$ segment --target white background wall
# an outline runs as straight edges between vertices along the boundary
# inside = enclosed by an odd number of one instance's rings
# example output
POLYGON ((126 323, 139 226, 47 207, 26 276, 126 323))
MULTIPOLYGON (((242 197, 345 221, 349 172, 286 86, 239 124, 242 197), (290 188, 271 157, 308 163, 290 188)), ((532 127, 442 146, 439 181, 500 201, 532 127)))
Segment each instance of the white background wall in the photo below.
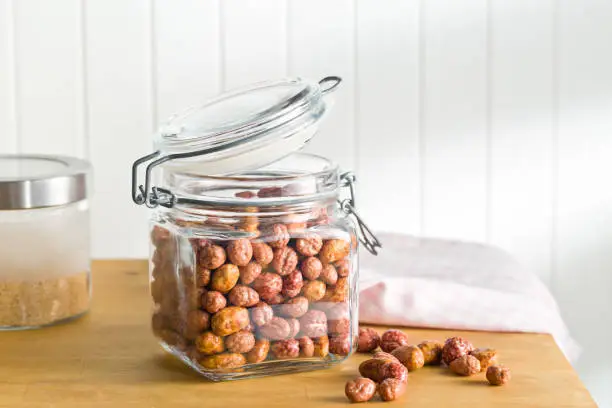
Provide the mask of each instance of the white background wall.
POLYGON ((95 168, 95 196, 93 200, 93 249, 95 257, 145 257, 147 210, 133 206, 129 196, 130 162, 151 150, 150 140, 158 122, 168 115, 232 87, 259 80, 299 75, 316 79, 332 74, 344 77, 333 114, 309 149, 332 157, 360 175, 360 207, 370 223, 378 229, 483 241, 505 247, 538 274, 556 295, 571 329, 586 351, 576 367, 602 407, 612 405, 612 393, 605 390, 612 382, 612 357, 606 351, 611 341, 612 303, 612 190, 606 181, 612 170, 612 1, 606 0, 37 0, 0 0, 0 152, 62 153, 90 158, 95 168))

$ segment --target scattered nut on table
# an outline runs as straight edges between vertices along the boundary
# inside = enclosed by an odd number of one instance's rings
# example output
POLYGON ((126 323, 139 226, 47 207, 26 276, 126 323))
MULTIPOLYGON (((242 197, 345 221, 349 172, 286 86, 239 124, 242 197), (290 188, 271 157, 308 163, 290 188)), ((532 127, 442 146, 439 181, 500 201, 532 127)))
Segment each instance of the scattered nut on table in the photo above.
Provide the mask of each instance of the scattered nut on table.
POLYGON ((345 394, 350 402, 365 402, 370 400, 375 394, 377 390, 377 384, 369 378, 359 377, 354 379, 347 382, 345 386, 345 394))
POLYGON ((472 355, 466 354, 454 360, 449 364, 449 368, 455 373, 459 375, 466 376, 470 376, 479 373, 481 370, 480 363, 478 359, 472 355))
POLYGON ((491 385, 495 385, 497 386, 504 385, 510 381, 511 377, 511 373, 509 368, 502 366, 498 366, 494 365, 487 368, 486 377, 488 381, 491 385))
POLYGON ((419 347, 415 346, 400 346, 392 351, 391 354, 394 356, 407 368, 409 372, 414 371, 423 367, 424 365, 424 357, 423 353, 419 347))

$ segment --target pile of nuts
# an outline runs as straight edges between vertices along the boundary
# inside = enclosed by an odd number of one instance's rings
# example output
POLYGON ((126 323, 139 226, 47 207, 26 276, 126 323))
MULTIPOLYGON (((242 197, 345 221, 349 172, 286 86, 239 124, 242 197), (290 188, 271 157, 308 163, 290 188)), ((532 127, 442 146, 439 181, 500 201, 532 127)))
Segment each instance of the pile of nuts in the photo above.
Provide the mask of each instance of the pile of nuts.
POLYGON ((345 388, 345 393, 350 402, 366 402, 373 398, 377 392, 383 401, 393 401, 405 393, 409 373, 419 369, 426 365, 440 365, 448 367, 455 373, 462 376, 469 376, 486 371, 486 377, 491 385, 505 385, 510 379, 510 370, 506 367, 497 365, 497 352, 492 349, 475 349, 470 342, 460 337, 454 337, 447 339, 444 343, 437 341, 424 341, 417 345, 410 345, 406 334, 398 330, 389 330, 380 335, 373 328, 359 328, 358 352, 367 353, 374 352, 380 345, 381 351, 375 352, 371 358, 362 362, 359 367, 360 377, 347 382, 345 388))

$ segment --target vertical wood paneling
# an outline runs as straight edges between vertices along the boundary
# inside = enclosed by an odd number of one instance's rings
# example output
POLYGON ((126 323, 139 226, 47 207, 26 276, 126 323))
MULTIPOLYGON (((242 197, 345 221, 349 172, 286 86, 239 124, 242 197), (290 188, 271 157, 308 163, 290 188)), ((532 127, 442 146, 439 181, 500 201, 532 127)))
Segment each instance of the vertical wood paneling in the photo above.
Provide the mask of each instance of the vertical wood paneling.
POLYGON ((353 0, 337 0, 332 2, 324 0, 288 0, 288 31, 289 35, 288 48, 288 71, 291 76, 299 76, 315 80, 331 75, 336 75, 344 78, 341 86, 333 96, 335 103, 330 114, 325 120, 318 135, 313 138, 305 150, 324 155, 336 161, 345 169, 353 169, 356 164, 356 151, 354 115, 356 91, 355 86, 355 12, 353 0))
POLYGON ((78 155, 82 155, 82 128, 81 124, 82 84, 80 80, 81 54, 80 6, 78 0, 67 0, 50 2, 43 0, 20 0, 14 2, 16 53, 16 66, 20 67, 17 78, 17 109, 19 113, 20 148, 22 152, 31 152, 78 155))
POLYGON ((380 230, 398 231, 416 234, 420 232, 419 122, 419 0, 388 0, 383 8, 378 0, 357 0, 357 81, 358 97, 356 113, 356 128, 358 152, 359 207, 370 223, 380 230), (393 200, 385 200, 385 211, 380 211, 381 198, 387 196, 393 191, 393 200))
POLYGON ((553 0, 532 1, 528 0, 507 1, 503 0, 492 0, 490 13, 491 125, 490 207, 489 232, 490 242, 506 249, 518 257, 525 266, 538 273, 545 282, 550 283, 550 271, 552 228, 552 189, 554 80, 551 74, 553 69, 553 0), (521 29, 517 31, 517 21, 521 21, 521 29))
POLYGON ((586 0, 579 2, 568 0, 559 0, 558 41, 558 156, 558 217, 555 278, 553 287, 574 334, 583 347, 584 352, 577 366, 584 380, 589 386, 598 404, 603 407, 612 406, 612 397, 609 386, 612 382, 612 362, 610 356, 601 354, 599 345, 612 343, 612 299, 609 294, 612 287, 612 274, 610 270, 612 263, 612 192, 608 182, 612 169, 612 123, 611 119, 612 97, 612 55, 609 50, 612 36, 612 3, 604 0, 586 0))
POLYGON ((0 0, 0 154, 5 153, 15 153, 17 150, 17 136, 15 108, 15 98, 14 91, 15 83, 14 60, 14 44, 13 9, 13 0, 0 0))
POLYGON ((93 253, 95 257, 126 257, 147 255, 147 209, 133 204, 130 198, 130 173, 132 161, 151 151, 152 120, 151 103, 151 12, 149 0, 91 0, 86 3, 88 93, 89 99, 89 118, 91 139, 90 154, 95 170, 95 196, 93 202, 93 253))
POLYGON ((423 233, 432 236, 442 236, 483 241, 486 235, 487 145, 487 0, 467 0, 459 2, 452 0, 429 0, 422 2, 422 91, 422 145, 423 233))
POLYGON ((286 7, 285 0, 222 0, 221 5, 223 24, 223 66, 222 85, 225 90, 259 81, 279 79, 285 77, 286 73, 285 65, 286 57, 286 34, 285 25, 286 7))
POLYGON ((173 114, 200 103, 220 92, 219 75, 219 0, 202 1, 198 0, 156 0, 154 12, 155 20, 156 77, 156 90, 157 116, 160 122, 173 114))

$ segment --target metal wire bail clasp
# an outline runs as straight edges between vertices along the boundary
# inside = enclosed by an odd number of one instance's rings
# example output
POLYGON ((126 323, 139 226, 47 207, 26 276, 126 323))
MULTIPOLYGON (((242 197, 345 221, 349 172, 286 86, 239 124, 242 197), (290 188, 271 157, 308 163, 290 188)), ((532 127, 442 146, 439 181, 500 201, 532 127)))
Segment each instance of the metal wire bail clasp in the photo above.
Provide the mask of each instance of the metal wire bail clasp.
POLYGON ((355 210, 355 186, 356 176, 351 172, 346 172, 340 175, 341 187, 349 187, 350 197, 341 201, 340 202, 340 206, 343 212, 344 212, 348 215, 353 216, 358 226, 358 236, 359 240, 370 253, 377 256, 378 252, 377 249, 382 247, 381 243, 371 230, 355 210))

